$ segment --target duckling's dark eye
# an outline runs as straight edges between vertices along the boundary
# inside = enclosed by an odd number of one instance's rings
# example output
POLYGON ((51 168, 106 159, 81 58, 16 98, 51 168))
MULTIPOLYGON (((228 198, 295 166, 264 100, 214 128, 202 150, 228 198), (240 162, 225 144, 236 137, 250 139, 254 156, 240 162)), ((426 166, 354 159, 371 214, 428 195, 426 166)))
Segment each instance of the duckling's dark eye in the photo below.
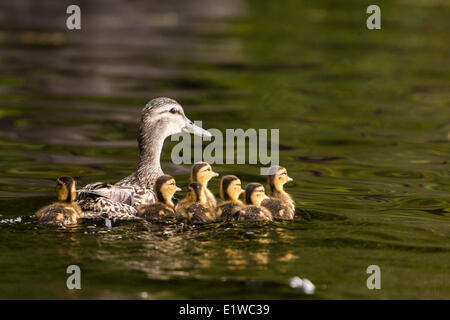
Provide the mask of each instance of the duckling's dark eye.
POLYGON ((207 171, 211 171, 211 169, 209 168, 207 169, 205 170, 207 171))
POLYGON ((172 108, 170 111, 170 113, 174 114, 177 113, 177 109, 176 108, 172 108))

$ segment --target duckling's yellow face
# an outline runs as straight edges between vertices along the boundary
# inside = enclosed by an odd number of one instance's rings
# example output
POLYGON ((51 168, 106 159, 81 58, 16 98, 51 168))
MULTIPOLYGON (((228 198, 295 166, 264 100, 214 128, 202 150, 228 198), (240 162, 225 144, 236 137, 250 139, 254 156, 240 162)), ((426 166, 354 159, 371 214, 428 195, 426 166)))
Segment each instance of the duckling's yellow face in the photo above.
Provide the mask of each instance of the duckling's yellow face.
POLYGON ((273 182, 274 186, 278 189, 284 185, 285 183, 293 181, 293 179, 288 176, 287 171, 285 168, 281 168, 281 169, 277 171, 273 178, 273 182))
POLYGON ((237 201, 241 193, 245 191, 242 188, 240 179, 235 179, 237 180, 233 180, 229 185, 226 191, 228 195, 232 201, 237 201))
POLYGON ((170 179, 161 185, 160 191, 163 196, 166 200, 170 200, 175 193, 175 192, 180 191, 181 191, 181 188, 178 187, 177 188, 175 179, 170 179))
POLYGON ((198 171, 196 174, 196 178, 192 180, 196 181, 204 186, 206 186, 210 179, 214 177, 217 177, 219 174, 213 171, 211 166, 209 164, 205 163, 198 171))
POLYGON ((253 205, 257 205, 259 206, 263 200, 268 198, 265 194, 265 190, 263 186, 258 186, 260 187, 255 188, 252 193, 250 198, 253 205))

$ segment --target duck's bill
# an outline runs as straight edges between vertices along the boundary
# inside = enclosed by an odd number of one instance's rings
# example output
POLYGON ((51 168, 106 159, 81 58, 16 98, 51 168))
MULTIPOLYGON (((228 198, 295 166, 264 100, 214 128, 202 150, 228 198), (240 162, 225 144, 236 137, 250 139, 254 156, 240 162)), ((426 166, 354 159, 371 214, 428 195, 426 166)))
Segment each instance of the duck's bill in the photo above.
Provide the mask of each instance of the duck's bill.
POLYGON ((181 188, 177 186, 176 189, 177 193, 178 192, 183 190, 181 188))
POLYGON ((219 173, 215 172, 212 172, 212 177, 216 177, 219 176, 219 173))
POLYGON ((265 200, 270 199, 266 194, 264 197, 265 200))
POLYGON ((290 177, 288 177, 287 181, 290 182, 294 181, 294 179, 290 177))
POLYGON ((212 135, 207 131, 200 127, 196 125, 191 121, 187 118, 186 119, 186 125, 182 128, 182 132, 191 134, 196 135, 202 137, 210 138, 212 135))

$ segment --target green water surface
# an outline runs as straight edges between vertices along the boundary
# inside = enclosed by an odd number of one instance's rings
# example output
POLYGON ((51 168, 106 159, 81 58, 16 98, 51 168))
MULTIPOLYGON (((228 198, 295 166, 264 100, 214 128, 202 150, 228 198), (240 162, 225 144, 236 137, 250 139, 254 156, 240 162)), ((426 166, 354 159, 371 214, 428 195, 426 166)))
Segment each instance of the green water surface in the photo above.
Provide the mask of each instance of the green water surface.
MULTIPOLYGON (((382 30, 366 29, 366 8, 372 1, 259 1, 255 0, 197 1, 85 3, 82 7, 82 31, 68 31, 65 26, 67 3, 44 1, 40 4, 4 4, 0 18, 0 233, 0 298, 5 299, 222 299, 450 299, 450 85, 450 2, 442 0, 381 1, 382 30), (77 177, 79 187, 95 181, 116 182, 136 169, 137 156, 136 133, 140 110, 151 97, 168 96, 179 100, 191 120, 202 120, 204 128, 280 129, 280 161, 296 181, 285 186, 294 199, 301 215, 292 222, 275 222, 261 225, 219 224, 187 228, 176 226, 150 226, 140 222, 122 222, 109 229, 99 222, 68 229, 38 225, 32 215, 40 207, 54 200, 55 178, 61 174, 77 177), (287 283, 292 276, 306 277, 316 285, 316 295, 306 296, 292 290, 287 283), (82 290, 68 290, 66 268, 73 263, 82 269, 82 290), (378 265, 381 269, 381 290, 367 290, 367 266, 378 265)), ((212 165, 220 174, 237 174, 245 182, 266 182, 257 165, 212 165)), ((174 166, 169 159, 174 142, 166 141, 163 153, 163 167, 186 191, 189 165, 174 166)), ((218 179, 210 181, 212 191, 218 193, 218 179)))

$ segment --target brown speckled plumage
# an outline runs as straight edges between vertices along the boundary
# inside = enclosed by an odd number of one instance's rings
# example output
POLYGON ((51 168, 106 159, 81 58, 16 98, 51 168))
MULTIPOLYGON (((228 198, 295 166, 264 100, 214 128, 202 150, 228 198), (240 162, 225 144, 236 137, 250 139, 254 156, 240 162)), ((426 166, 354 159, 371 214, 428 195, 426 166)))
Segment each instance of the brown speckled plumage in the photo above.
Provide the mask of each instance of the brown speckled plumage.
POLYGON ((270 212, 266 208, 254 205, 249 205, 242 208, 239 208, 235 214, 237 218, 235 219, 238 221, 270 221, 272 220, 272 216, 270 212))
POLYGON ((81 216, 81 209, 78 205, 74 203, 70 204, 62 203, 54 203, 43 208, 39 210, 36 214, 40 223, 47 224, 70 225, 75 225, 81 216))
POLYGON ((237 220, 237 215, 238 209, 242 207, 242 203, 240 203, 232 201, 225 201, 217 207, 216 214, 217 215, 219 220, 226 221, 230 221, 237 220))
POLYGON ((167 221, 175 219, 175 211, 168 206, 162 203, 157 203, 155 204, 145 205, 137 208, 138 212, 138 216, 148 221, 167 221))
POLYGON ((208 207, 206 197, 203 186, 199 183, 195 182, 189 185, 189 191, 186 197, 180 205, 176 207, 177 214, 178 220, 188 223, 192 223, 196 224, 213 222, 216 220, 213 210, 208 207))
POLYGON ((287 216, 286 211, 284 206, 281 200, 276 198, 265 199, 261 204, 261 205, 269 210, 272 214, 273 218, 278 219, 292 219, 288 214, 287 216))

